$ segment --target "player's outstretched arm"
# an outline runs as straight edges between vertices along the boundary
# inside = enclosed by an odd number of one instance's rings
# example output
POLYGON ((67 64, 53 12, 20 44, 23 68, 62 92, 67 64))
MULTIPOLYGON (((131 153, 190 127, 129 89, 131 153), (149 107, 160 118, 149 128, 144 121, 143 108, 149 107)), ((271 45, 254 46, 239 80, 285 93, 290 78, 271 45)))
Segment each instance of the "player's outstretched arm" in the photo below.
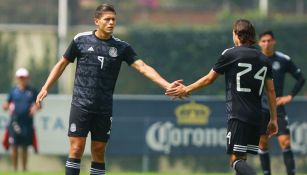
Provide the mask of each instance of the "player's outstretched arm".
POLYGON ((270 119, 269 123, 267 127, 267 133, 269 136, 270 137, 276 134, 277 134, 278 130, 277 119, 276 102, 276 97, 273 80, 271 80, 267 79, 265 82, 265 86, 267 94, 268 101, 270 110, 270 119))
POLYGON ((134 68, 139 72, 148 78, 152 81, 157 84, 162 88, 166 90, 167 89, 171 87, 175 87, 182 83, 184 81, 180 80, 175 81, 172 83, 170 83, 163 78, 155 69, 148 65, 143 61, 139 59, 140 60, 136 60, 133 64, 130 65, 134 68))
POLYGON ((68 64, 71 63, 65 58, 63 56, 53 68, 50 73, 45 83, 41 89, 41 90, 38 95, 36 101, 36 103, 39 107, 41 104, 41 103, 46 96, 48 95, 48 91, 49 89, 54 83, 61 75, 65 69, 68 64))
POLYGON ((212 70, 209 73, 195 82, 188 86, 183 86, 183 85, 167 89, 166 93, 164 93, 168 96, 179 97, 185 97, 189 95, 192 91, 196 90, 211 84, 216 80, 219 75, 218 73, 212 70))

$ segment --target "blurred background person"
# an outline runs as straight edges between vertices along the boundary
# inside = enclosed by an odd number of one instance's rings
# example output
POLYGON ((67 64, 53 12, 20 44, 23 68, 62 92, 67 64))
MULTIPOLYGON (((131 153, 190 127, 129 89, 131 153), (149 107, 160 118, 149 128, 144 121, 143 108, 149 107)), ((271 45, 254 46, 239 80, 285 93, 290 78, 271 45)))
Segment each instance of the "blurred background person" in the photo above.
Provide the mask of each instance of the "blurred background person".
MULTIPOLYGON (((10 112, 10 120, 7 128, 8 134, 8 143, 11 148, 11 155, 13 167, 16 172, 18 169, 18 163, 19 155, 21 155, 22 169, 23 171, 27 171, 28 147, 36 140, 34 132, 33 117, 39 108, 35 102, 37 94, 37 91, 28 85, 29 79, 29 74, 28 70, 24 68, 21 68, 16 71, 17 84, 11 88, 8 95, 7 100, 3 105, 3 110, 10 112)), ((35 151, 37 151, 36 142, 35 145, 35 151)), ((4 143, 6 139, 4 136, 4 143)))
MULTIPOLYGON (((295 65, 289 56, 275 50, 275 46, 276 42, 274 35, 272 31, 269 30, 264 32, 259 35, 259 45, 261 49, 263 54, 268 57, 269 61, 272 66, 272 71, 274 82, 275 89, 276 93, 276 98, 278 118, 278 126, 279 130, 277 136, 278 141, 283 153, 284 161, 288 175, 295 175, 295 163, 293 153, 291 147, 291 143, 289 125, 287 114, 285 109, 285 105, 292 101, 294 97, 302 88, 305 82, 305 79, 300 68, 295 65), (291 91, 286 95, 283 93, 285 77, 288 72, 296 81, 291 91)), ((269 120, 270 116, 268 109, 267 101, 264 95, 262 100, 263 122, 261 132, 261 136, 259 144, 259 152, 261 164, 263 171, 264 175, 271 175, 271 171, 269 154, 268 149, 269 139, 266 133, 266 127, 269 120)))

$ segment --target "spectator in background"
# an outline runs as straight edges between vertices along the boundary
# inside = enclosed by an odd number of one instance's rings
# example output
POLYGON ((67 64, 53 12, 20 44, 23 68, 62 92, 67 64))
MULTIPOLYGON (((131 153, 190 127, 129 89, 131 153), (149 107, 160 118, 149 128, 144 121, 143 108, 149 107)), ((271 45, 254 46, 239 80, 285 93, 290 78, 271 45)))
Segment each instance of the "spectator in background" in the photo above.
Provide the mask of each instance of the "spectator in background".
POLYGON ((3 108, 5 111, 9 110, 10 114, 10 120, 8 126, 8 142, 12 150, 11 152, 11 156, 14 170, 17 171, 18 169, 18 163, 19 155, 21 155, 22 167, 23 171, 27 171, 28 150, 28 146, 32 145, 34 133, 33 117, 35 113, 39 110, 39 106, 35 102, 37 94, 37 91, 32 88, 28 85, 29 78, 29 74, 28 70, 24 68, 21 68, 16 71, 17 85, 12 87, 8 95, 7 101, 3 104, 3 108))
MULTIPOLYGON (((287 171, 288 175, 295 175, 295 164, 294 157, 292 152, 291 147, 290 131, 288 125, 288 119, 285 108, 285 105, 292 101, 294 97, 300 90, 304 86, 305 80, 301 70, 294 64, 289 56, 275 50, 275 46, 276 42, 274 35, 272 31, 265 31, 259 35, 259 45, 264 55, 267 56, 269 61, 272 66, 272 72, 276 94, 278 123, 279 130, 277 134, 277 138, 280 146, 283 152, 284 161, 287 171), (285 95, 283 93, 285 76, 288 72, 296 81, 293 85, 292 91, 285 95)), ((260 159, 264 175, 271 175, 270 161, 268 149, 269 139, 266 133, 266 128, 270 115, 268 108, 267 100, 265 96, 263 96, 262 101, 263 121, 262 125, 260 141, 259 146, 259 151, 260 159)))

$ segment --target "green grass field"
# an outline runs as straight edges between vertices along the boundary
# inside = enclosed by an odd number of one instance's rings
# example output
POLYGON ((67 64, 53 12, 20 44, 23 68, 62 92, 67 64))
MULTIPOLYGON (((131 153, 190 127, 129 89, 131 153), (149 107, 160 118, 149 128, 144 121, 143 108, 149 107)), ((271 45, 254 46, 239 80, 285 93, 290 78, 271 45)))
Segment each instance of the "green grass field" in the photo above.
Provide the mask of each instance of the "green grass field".
MULTIPOLYGON (((182 174, 187 175, 234 175, 231 173, 194 173, 190 174, 184 173, 135 173, 132 172, 128 173, 108 173, 108 175, 178 175, 182 174)), ((0 174, 7 175, 62 175, 66 174, 64 172, 60 172, 56 173, 56 172, 51 173, 33 172, 21 173, 23 172, 18 173, 14 172, 0 172, 0 174)), ((86 175, 90 174, 88 173, 84 172, 86 173, 81 173, 81 175, 86 175)))
MULTIPOLYGON (((123 173, 108 173, 108 175, 184 175, 182 174, 187 175, 233 175, 233 173, 193 173, 189 174, 185 173, 168 173, 170 172, 164 173, 135 173, 131 172, 127 173, 121 172, 123 173)), ((62 172, 48 172, 50 173, 35 172, 21 173, 23 172, 18 173, 14 172, 0 172, 1 175, 3 174, 4 175, 63 175, 66 173, 62 172)), ((87 175, 90 173, 83 172, 85 173, 81 173, 81 175, 87 175)), ((296 174, 299 175, 307 175, 307 174, 296 174)), ((280 175, 282 175, 281 173, 280 175)))
MULTIPOLYGON (((121 172, 123 173, 108 173, 108 175, 232 175, 235 173, 190 173, 170 173, 169 172, 163 173, 141 173, 125 172, 127 173, 121 172)), ((25 173, 19 172, 21 173, 11 172, 1 172, 0 170, 0 174, 7 175, 63 175, 66 173, 62 172, 51 172, 47 173, 39 172, 29 172, 25 173)), ((80 175, 87 175, 90 173, 83 172, 85 173, 81 173, 80 175)), ((307 174, 303 173, 303 174, 301 173, 299 174, 296 175, 307 175, 307 174)), ((282 175, 287 175, 285 174, 279 174, 282 175)), ((260 174, 258 173, 258 175, 262 175, 260 174)))

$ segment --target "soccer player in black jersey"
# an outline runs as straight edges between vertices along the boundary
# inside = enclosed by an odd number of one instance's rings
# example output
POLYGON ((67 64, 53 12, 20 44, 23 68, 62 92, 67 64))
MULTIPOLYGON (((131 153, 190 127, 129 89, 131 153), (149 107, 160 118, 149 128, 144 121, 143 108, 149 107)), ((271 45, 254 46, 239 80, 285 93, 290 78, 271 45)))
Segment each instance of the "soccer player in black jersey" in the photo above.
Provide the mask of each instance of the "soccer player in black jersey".
POLYGON ((104 159, 107 142, 110 136, 112 117, 112 107, 114 87, 123 61, 154 82, 163 88, 166 89, 172 86, 176 86, 181 81, 175 81, 174 83, 170 83, 164 79, 152 68, 139 59, 130 45, 126 42, 114 37, 112 34, 116 23, 116 12, 113 6, 108 4, 102 4, 97 7, 94 17, 94 22, 96 26, 96 30, 77 34, 71 42, 63 56, 53 68, 38 96, 36 101, 39 105, 47 95, 48 90, 61 75, 68 64, 77 61, 72 101, 69 122, 69 129, 68 133, 70 145, 69 156, 66 162, 66 175, 78 175, 80 172, 80 163, 84 150, 88 133, 91 132, 91 149, 92 161, 90 174, 105 174, 105 159, 104 159))
MULTIPOLYGON (((277 134, 278 141, 283 153, 284 162, 286 166, 287 172, 288 175, 295 175, 295 163, 291 149, 290 131, 288 127, 288 121, 287 116, 284 105, 290 102, 303 86, 305 81, 305 79, 300 69, 294 64, 289 56, 277 51, 275 51, 274 47, 276 43, 274 35, 272 31, 265 31, 259 35, 259 43, 258 43, 261 48, 263 54, 268 57, 269 62, 272 66, 272 71, 277 100, 277 118, 279 130, 277 134), (293 87, 291 92, 289 92, 287 96, 283 94, 285 75, 288 73, 297 80, 293 87)), ((264 175, 271 175, 270 161, 268 149, 268 145, 269 139, 264 127, 262 127, 260 140, 259 147, 259 151, 260 159, 264 175)), ((262 126, 266 126, 269 119, 269 115, 266 98, 263 97, 262 106, 263 104, 263 122, 262 126)))
POLYGON ((271 71, 271 67, 266 57, 258 50, 252 46, 255 42, 255 30, 252 24, 247 20, 242 19, 236 21, 233 26, 233 38, 235 47, 227 49, 223 52, 217 62, 209 73, 194 83, 188 86, 181 85, 171 88, 166 91, 166 95, 178 97, 182 97, 187 96, 191 92, 212 83, 221 75, 225 74, 226 90, 226 110, 228 121, 228 126, 226 138, 227 142, 227 152, 230 156, 230 163, 237 173, 241 175, 256 175, 255 170, 246 163, 247 153, 257 154, 260 135, 259 130, 261 122, 261 98, 264 86, 267 93, 271 116, 270 120, 267 126, 267 131, 270 137, 277 133, 277 120, 275 94, 271 71))

